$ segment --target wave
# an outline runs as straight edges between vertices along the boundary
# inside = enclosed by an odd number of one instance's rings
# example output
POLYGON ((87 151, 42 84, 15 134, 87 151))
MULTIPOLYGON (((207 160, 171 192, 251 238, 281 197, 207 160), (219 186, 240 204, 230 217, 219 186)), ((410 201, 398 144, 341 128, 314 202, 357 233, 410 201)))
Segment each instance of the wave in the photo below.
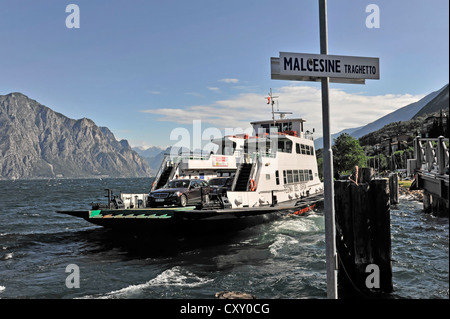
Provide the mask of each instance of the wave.
MULTIPOLYGON (((164 271, 158 275, 154 278, 145 283, 136 285, 131 285, 127 287, 114 291, 110 292, 105 295, 97 298, 101 299, 124 298, 130 298, 134 295, 141 293, 142 291, 152 287, 159 286, 169 286, 186 287, 191 288, 203 285, 213 280, 214 279, 203 278, 196 275, 178 266, 172 268, 164 271)), ((91 298, 87 296, 86 298, 91 298)))
POLYGON ((274 231, 278 233, 282 233, 293 234, 313 232, 321 231, 323 227, 320 225, 323 224, 323 216, 315 215, 312 214, 306 217, 302 216, 292 216, 283 219, 274 223, 274 231))
POLYGON ((0 260, 4 260, 5 261, 13 258, 14 254, 14 252, 10 252, 12 253, 8 253, 4 255, 4 256, 0 258, 0 260))
POLYGON ((295 245, 299 243, 299 241, 289 236, 281 234, 277 234, 275 241, 270 245, 269 244, 269 249, 270 253, 274 256, 279 256, 281 251, 287 246, 291 245, 295 245))

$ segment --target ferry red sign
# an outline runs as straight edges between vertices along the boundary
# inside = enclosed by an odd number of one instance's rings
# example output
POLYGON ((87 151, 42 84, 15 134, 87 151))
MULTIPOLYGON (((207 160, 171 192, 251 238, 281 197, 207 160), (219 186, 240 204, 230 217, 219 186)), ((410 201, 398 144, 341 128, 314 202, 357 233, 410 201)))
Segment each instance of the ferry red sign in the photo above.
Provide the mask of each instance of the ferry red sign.
POLYGON ((212 163, 214 167, 228 167, 228 157, 224 156, 212 156, 212 163))

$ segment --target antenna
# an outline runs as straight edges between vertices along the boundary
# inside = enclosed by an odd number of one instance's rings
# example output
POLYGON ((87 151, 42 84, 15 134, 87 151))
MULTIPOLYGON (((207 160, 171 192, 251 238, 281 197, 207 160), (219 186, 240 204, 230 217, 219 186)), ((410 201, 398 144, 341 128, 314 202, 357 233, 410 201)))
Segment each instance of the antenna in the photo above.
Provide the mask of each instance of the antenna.
MULTIPOLYGON (((278 97, 279 96, 273 96, 272 94, 272 90, 270 87, 270 92, 268 97, 265 98, 269 101, 268 102, 267 104, 271 104, 272 108, 272 119, 275 127, 275 118, 274 103, 275 103, 274 99, 278 99, 278 97)), ((278 100, 277 101, 277 110, 278 108, 278 100)))

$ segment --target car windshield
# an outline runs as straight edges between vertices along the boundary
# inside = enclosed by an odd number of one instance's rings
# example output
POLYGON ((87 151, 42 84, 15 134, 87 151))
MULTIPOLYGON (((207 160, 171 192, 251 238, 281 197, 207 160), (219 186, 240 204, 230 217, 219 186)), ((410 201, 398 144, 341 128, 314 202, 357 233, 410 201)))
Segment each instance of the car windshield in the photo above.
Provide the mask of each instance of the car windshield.
POLYGON ((221 178, 219 179, 211 179, 209 182, 210 185, 213 186, 224 186, 226 183, 227 179, 225 178, 221 178))
POLYGON ((166 186, 165 188, 188 188, 189 186, 190 181, 188 180, 173 180, 175 181, 170 181, 166 186))

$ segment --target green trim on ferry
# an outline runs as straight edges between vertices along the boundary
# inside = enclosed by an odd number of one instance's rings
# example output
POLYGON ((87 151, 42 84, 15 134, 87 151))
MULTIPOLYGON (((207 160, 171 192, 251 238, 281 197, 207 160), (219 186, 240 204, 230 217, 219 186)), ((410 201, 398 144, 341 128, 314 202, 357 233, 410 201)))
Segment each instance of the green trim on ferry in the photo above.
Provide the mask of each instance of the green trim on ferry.
POLYGON ((89 211, 89 216, 90 218, 101 217, 101 210, 93 210, 89 211))

